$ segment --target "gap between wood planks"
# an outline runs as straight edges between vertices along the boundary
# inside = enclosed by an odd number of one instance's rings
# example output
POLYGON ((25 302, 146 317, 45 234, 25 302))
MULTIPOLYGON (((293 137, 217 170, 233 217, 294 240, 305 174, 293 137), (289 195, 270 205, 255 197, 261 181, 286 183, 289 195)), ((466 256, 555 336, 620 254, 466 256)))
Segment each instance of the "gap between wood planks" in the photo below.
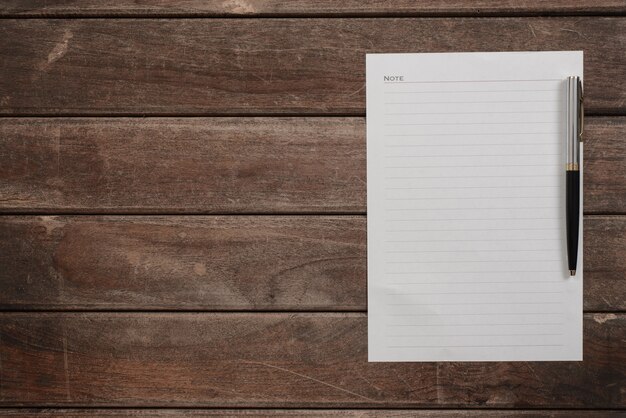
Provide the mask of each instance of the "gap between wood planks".
POLYGON ((466 12, 357 12, 327 12, 279 13, 263 12, 256 14, 217 13, 203 12, 137 13, 112 12, 104 13, 69 13, 65 12, 57 13, 51 11, 38 14, 4 13, 0 15, 0 20, 10 19, 19 20, 51 19, 60 20, 99 19, 172 19, 291 19, 368 19, 391 18, 426 18, 430 19, 459 18, 474 18, 478 19, 495 18, 542 17, 615 17, 626 16, 626 10, 610 11, 530 11, 510 12, 488 11, 484 12, 471 10, 466 12))
MULTIPOLYGON (((281 411, 291 412, 295 411, 310 412, 331 412, 335 411, 342 413, 353 411, 360 413, 368 411, 398 413, 406 412, 411 413, 466 412, 479 413, 512 412, 536 414, 546 411, 565 412, 569 411, 573 413, 585 411, 593 412, 597 411, 618 413, 626 410, 626 408, 609 408, 595 407, 591 408, 553 407, 544 407, 532 409, 514 408, 466 406, 462 407, 415 407, 408 409, 404 407, 383 406, 379 407, 374 406, 326 407, 309 406, 305 408, 285 406, 280 408, 259 406, 253 407, 229 407, 197 406, 176 406, 172 407, 160 406, 109 406, 105 405, 93 406, 83 406, 63 405, 59 404, 55 406, 44 406, 40 407, 26 406, 0 406, 0 414, 6 411, 26 411, 30 410, 51 412, 67 410, 74 413, 83 410, 91 413, 95 410, 124 412, 125 411, 191 411, 228 412, 281 411)), ((360 414, 358 418, 364 418, 360 414)), ((535 414, 529 416, 535 418, 535 414)))
MULTIPOLYGON (((17 118, 31 119, 36 118, 65 119, 74 118, 137 118, 141 119, 160 118, 255 118, 324 118, 366 118, 366 114, 361 111, 350 112, 320 113, 287 112, 283 113, 277 112, 252 112, 248 113, 236 112, 231 113, 227 112, 223 113, 184 113, 166 112, 144 113, 50 113, 26 114, 28 113, 10 113, 4 114, 0 113, 0 119, 17 118)), ((617 108, 615 111, 601 112, 589 111, 585 113, 585 117, 621 117, 626 116, 626 111, 621 111, 617 108)))
MULTIPOLYGON (((25 209, 21 211, 3 211, 0 207, 0 217, 17 216, 81 216, 85 217, 94 216, 179 216, 221 216, 244 217, 248 216, 263 217, 296 217, 300 216, 319 217, 334 216, 357 217, 367 217, 367 213, 359 211, 351 212, 336 212, 332 211, 318 212, 282 212, 278 211, 270 212, 223 212, 201 211, 188 212, 184 210, 178 211, 164 211, 156 210, 152 211, 144 209, 140 211, 125 210, 109 211, 91 211, 88 209, 74 212, 70 211, 61 211, 31 210, 25 209)), ((584 211, 583 216, 626 216, 626 212, 620 212, 584 211)))
MULTIPOLYGON (((0 308, 0 314, 53 314, 57 313, 76 314, 96 314, 100 313, 123 314, 160 314, 164 313, 197 314, 226 314, 230 315, 245 314, 258 314, 263 315, 286 314, 310 315, 311 316, 329 314, 346 314, 346 316, 362 317, 366 317, 368 312, 367 309, 363 310, 355 309, 341 309, 331 310, 327 309, 315 310, 308 309, 304 310, 293 309, 289 310, 266 309, 262 308, 234 310, 232 309, 226 310, 204 309, 191 308, 179 307, 181 308, 143 309, 128 309, 96 308, 90 309, 36 308, 26 309, 0 308)), ((597 315, 619 315, 626 314, 626 310, 588 310, 584 309, 582 314, 597 315)))
POLYGON ((414 407, 410 409, 403 407, 384 406, 380 407, 373 406, 323 407, 310 406, 306 408, 298 407, 239 407, 183 406, 170 407, 150 406, 135 406, 131 407, 115 406, 76 406, 59 404, 52 406, 4 406, 0 408, 0 414, 8 413, 8 416, 31 416, 17 414, 34 412, 38 416, 50 417, 55 416, 65 416, 63 412, 74 414, 84 413, 90 418, 95 411, 101 411, 108 416, 111 412, 126 413, 131 417, 146 416, 153 417, 149 412, 166 413, 158 416, 172 417, 171 413, 177 412, 181 414, 193 413, 189 416, 197 417, 196 412, 206 412, 212 416, 232 416, 216 414, 228 414, 250 416, 256 412, 264 416, 269 412, 287 413, 294 412, 302 413, 302 416, 319 416, 310 414, 328 413, 328 417, 343 416, 365 418, 364 413, 373 412, 375 417, 378 413, 385 412, 392 414, 408 414, 403 416, 417 418, 451 418, 444 413, 459 413, 453 417, 479 417, 483 418, 494 417, 501 412, 506 414, 501 417, 511 417, 510 413, 517 413, 521 417, 539 417, 541 413, 547 412, 564 413, 558 416, 550 415, 550 418, 563 418, 584 417, 576 414, 583 412, 599 414, 584 415, 585 418, 599 418, 622 417, 621 413, 626 409, 602 408, 543 407, 539 409, 497 408, 469 406, 457 407, 441 407, 434 409, 430 407, 414 407), (352 412, 356 415, 343 415, 352 412))

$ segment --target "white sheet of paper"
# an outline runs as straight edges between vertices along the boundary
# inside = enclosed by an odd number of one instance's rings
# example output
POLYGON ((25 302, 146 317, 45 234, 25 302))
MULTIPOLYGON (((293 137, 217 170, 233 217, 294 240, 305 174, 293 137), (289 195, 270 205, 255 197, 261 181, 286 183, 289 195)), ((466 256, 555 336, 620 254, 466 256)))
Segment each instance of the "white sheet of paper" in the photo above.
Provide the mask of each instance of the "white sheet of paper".
POLYGON ((367 54, 367 69, 368 336, 369 361, 517 361, 582 360, 582 218, 577 276, 568 276, 565 235, 565 78, 583 73, 583 53, 568 52, 452 53, 420 54, 367 54))

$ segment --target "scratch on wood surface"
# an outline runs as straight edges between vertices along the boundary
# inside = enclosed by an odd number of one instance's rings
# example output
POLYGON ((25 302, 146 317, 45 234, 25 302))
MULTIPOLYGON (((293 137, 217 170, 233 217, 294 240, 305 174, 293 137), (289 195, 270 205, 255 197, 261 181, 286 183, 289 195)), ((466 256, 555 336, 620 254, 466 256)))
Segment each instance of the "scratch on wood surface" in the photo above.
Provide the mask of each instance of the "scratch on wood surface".
POLYGON ((298 269, 304 268, 315 265, 319 263, 323 263, 327 262, 345 260, 357 259, 361 259, 361 256, 348 256, 344 257, 333 257, 317 259, 296 264, 296 265, 292 266, 282 269, 272 277, 279 277, 284 274, 298 269))
POLYGON ((222 7, 234 13, 251 14, 257 12, 253 5, 243 0, 230 0, 223 2, 222 7))
POLYGON ((578 31, 571 29, 561 28, 560 31, 571 32, 576 34, 580 37, 584 39, 588 39, 586 36, 579 31, 578 31))
POLYGON ((66 29, 63 35, 61 40, 57 43, 47 57, 47 61, 41 64, 39 67, 41 70, 45 70, 49 66, 63 57, 67 53, 70 39, 74 38, 71 30, 66 29))
POLYGON ((3 377, 2 358, 2 346, 3 348, 2 341, 2 334, 0 331, 0 401, 4 400, 3 385, 3 377))
POLYGON ((205 264, 204 263, 196 262, 193 267, 194 273, 199 276, 203 276, 207 274, 207 269, 205 264))
MULTIPOLYGON (((328 238, 324 236, 321 238, 307 236, 304 239, 305 241, 315 243, 330 244, 354 246, 362 246, 363 244, 359 241, 355 241, 335 239, 328 238)), ((302 244, 303 237, 300 235, 296 235, 284 232, 278 232, 264 231, 263 233, 265 236, 267 243, 268 241, 268 237, 272 237, 272 239, 280 240, 281 239, 296 239, 302 244)), ((332 258, 330 259, 324 259, 327 260, 332 260, 338 258, 332 258)), ((356 257, 348 257, 351 258, 360 258, 355 256, 356 257)))
POLYGON ((531 32, 533 37, 535 38, 537 37, 535 31, 533 27, 529 22, 528 24, 528 28, 529 28, 531 32))
POLYGON ((312 47, 306 47, 306 46, 295 48, 257 48, 253 49, 243 48, 239 44, 231 50, 238 55, 241 54, 248 54, 252 53, 261 54, 259 53, 268 54, 273 54, 271 53, 282 54, 288 52, 292 52, 301 53, 304 51, 310 51, 312 52, 319 51, 321 55, 321 51, 327 51, 336 52, 340 50, 340 47, 336 46, 327 46, 319 45, 312 47))
POLYGON ((594 321, 600 324, 603 324, 608 321, 617 319, 617 315, 613 314, 595 314, 593 317, 594 321))
POLYGON ((357 94, 362 91, 365 87, 365 84, 363 84, 360 88, 347 95, 346 97, 351 97, 357 94))
POLYGON ((61 146, 61 128, 62 127, 58 126, 54 128, 54 137, 53 148, 56 155, 56 158, 57 178, 60 178, 60 168, 61 146))
POLYGON ((64 370, 65 382, 66 396, 68 401, 71 401, 70 381, 69 376, 68 358, 67 339, 66 330, 64 326, 63 331, 63 352, 64 370))
POLYGON ((408 393, 412 393, 416 391, 415 390, 412 385, 410 385, 408 381, 403 377, 399 374, 398 373, 398 378, 402 381, 408 390, 408 393))
POLYGON ((442 395, 442 388, 440 384, 440 370, 441 364, 437 362, 436 367, 436 380, 437 400, 437 404, 441 404, 443 396, 442 395))
POLYGON ((541 378, 540 377, 537 373, 535 369, 531 363, 526 363, 526 367, 530 375, 534 376, 537 382, 541 382, 541 378))
POLYGON ((269 82, 266 78, 259 76, 261 75, 256 74, 252 74, 254 77, 261 81, 265 84, 268 84, 269 82))
POLYGON ((57 228, 62 228, 66 225, 65 222, 58 220, 58 216, 40 216, 40 220, 42 223, 47 235, 51 235, 57 228))
POLYGON ((340 387, 321 380, 315 378, 301 373, 295 372, 291 370, 277 366, 261 362, 245 361, 243 362, 249 364, 254 364, 259 365, 278 370, 301 377, 305 379, 313 381, 329 387, 333 388, 342 392, 347 393, 372 402, 377 402, 376 400, 346 389, 340 387))
POLYGON ((65 287, 65 283, 63 274, 58 268, 58 264, 55 264, 55 266, 50 266, 48 270, 51 278, 56 278, 58 285, 58 297, 60 302, 64 302, 67 300, 66 296, 65 287))
MULTIPOLYGON (((383 392, 383 389, 379 386, 375 384, 360 373, 357 372, 356 375, 361 379, 366 382, 369 386, 375 389, 379 392, 383 392)), ((400 376, 399 376, 401 380, 403 380, 405 384, 408 384, 405 379, 404 379, 400 376)))

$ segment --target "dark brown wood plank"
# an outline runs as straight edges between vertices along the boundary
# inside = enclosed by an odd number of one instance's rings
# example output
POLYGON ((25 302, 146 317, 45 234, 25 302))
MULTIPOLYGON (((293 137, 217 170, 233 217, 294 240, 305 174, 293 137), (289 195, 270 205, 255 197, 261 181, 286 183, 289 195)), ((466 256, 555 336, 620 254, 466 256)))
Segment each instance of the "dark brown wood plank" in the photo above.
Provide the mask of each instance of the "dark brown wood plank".
MULTIPOLYGON (((195 213, 364 213, 366 209, 366 185, 365 122, 362 118, 0 118, 0 199, 0 212, 195 213)), ((626 118, 596 118, 587 118, 585 138, 585 212, 590 213, 625 213, 626 207, 626 118)))
POLYGON ((0 119, 0 177, 1 211, 148 212, 365 212, 365 132, 363 120, 355 118, 259 118, 103 119, 10 119, 0 119))
POLYGON ((624 114, 626 110, 626 17, 564 17, 560 18, 484 18, 334 19, 171 19, 3 20, 0 30, 0 114, 203 114, 301 114, 364 114, 364 90, 365 54, 369 52, 423 52, 523 50, 585 50, 585 93, 587 110, 596 114, 624 114))
POLYGON ((285 417, 310 417, 333 418, 337 417, 358 418, 388 417, 405 418, 409 417, 420 418, 562 418, 616 418, 624 416, 624 411, 610 410, 502 410, 495 411, 485 410, 388 410, 366 409, 351 410, 341 409, 332 410, 278 409, 260 409, 255 410, 245 409, 203 409, 78 409, 0 409, 0 415, 15 418, 30 418, 34 416, 45 418, 63 417, 70 418, 99 417, 119 418, 130 417, 192 417, 196 418, 205 417, 240 417, 257 418, 274 416, 285 417))
POLYGON ((340 2, 333 0, 302 0, 298 1, 254 0, 235 0, 227 1, 205 0, 153 0, 140 2, 127 0, 14 0, 3 2, 0 6, 0 16, 128 16, 154 16, 169 17, 182 16, 186 17, 195 16, 201 17, 212 16, 331 16, 354 15, 372 16, 391 15, 397 16, 408 15, 428 16, 433 15, 475 16, 486 15, 568 14, 617 13, 626 13, 626 3, 622 0, 605 0, 593 2, 588 0, 553 0, 549 2, 538 0, 523 0, 512 2, 485 0, 429 0, 425 1, 393 0, 380 1, 370 0, 345 0, 340 2))
MULTIPOLYGON (((38 309, 221 310, 366 311, 366 217, 65 217, 0 217, 0 305, 0 309, 38 309)), ((626 311, 626 217, 585 217, 584 308, 588 311, 626 311)))
POLYGON ((37 314, 1 313, 0 318, 2 369, 2 406, 88 405, 92 406, 297 407, 453 407, 522 408, 539 407, 562 408, 624 408, 626 376, 626 314, 586 314, 584 324, 584 362, 408 363, 367 363, 367 317, 363 314, 232 314, 136 314, 123 313, 37 314))
POLYGON ((586 118, 584 137, 584 198, 585 210, 591 212, 626 212, 626 118, 586 118))
POLYGON ((584 221, 584 303, 585 309, 602 311, 621 310, 626 310, 626 217, 614 217, 603 216, 599 217, 586 217, 584 221))
POLYGON ((0 225, 0 308, 115 309, 320 310, 365 310, 366 234, 364 217, 238 217, 42 217, 1 217, 0 225))

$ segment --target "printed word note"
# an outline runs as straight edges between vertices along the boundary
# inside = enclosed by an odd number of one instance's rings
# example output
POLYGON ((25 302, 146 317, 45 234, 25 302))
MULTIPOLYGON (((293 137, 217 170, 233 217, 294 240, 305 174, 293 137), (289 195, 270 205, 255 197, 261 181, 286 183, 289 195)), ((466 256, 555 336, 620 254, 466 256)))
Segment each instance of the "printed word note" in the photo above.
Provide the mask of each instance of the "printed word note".
POLYGON ((582 361, 582 250, 576 275, 571 278, 567 267, 565 221, 565 81, 568 76, 583 76, 583 52, 551 52, 392 54, 367 54, 367 198, 368 264, 368 343, 369 361, 582 361))

